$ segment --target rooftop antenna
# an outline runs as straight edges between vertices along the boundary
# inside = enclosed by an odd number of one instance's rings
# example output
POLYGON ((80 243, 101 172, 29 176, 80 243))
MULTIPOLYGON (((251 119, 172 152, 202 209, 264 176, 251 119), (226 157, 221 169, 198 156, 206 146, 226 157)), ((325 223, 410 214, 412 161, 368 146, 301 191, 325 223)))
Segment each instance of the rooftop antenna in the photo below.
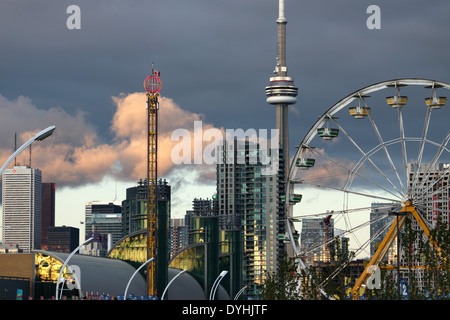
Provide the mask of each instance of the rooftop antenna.
POLYGON ((117 177, 115 180, 115 196, 113 202, 114 204, 117 200, 117 177))

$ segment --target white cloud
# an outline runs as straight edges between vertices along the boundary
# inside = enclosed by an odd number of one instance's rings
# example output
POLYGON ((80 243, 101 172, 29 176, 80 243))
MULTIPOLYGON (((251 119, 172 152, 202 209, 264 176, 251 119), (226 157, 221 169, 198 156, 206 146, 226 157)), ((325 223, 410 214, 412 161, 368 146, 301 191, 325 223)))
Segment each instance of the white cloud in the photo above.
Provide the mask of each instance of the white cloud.
MULTIPOLYGON (((55 125, 56 129, 53 135, 44 141, 32 143, 32 166, 41 168, 43 175, 43 180, 47 182, 55 182, 57 187, 56 225, 64 224, 82 228, 84 234, 84 226, 79 223, 84 220, 84 205, 90 201, 113 201, 117 190, 117 199, 120 203, 126 197, 126 188, 135 186, 139 179, 146 178, 147 172, 146 162, 147 142, 146 97, 144 93, 134 93, 112 98, 117 108, 111 123, 111 131, 115 139, 111 143, 102 142, 93 126, 89 123, 85 113, 78 111, 72 115, 57 107, 46 110, 37 108, 30 99, 22 96, 11 101, 0 95, 0 134, 3 138, 0 147, 0 162, 3 163, 12 154, 14 143, 14 132, 18 133, 19 146, 36 132, 50 125, 55 125)), ((199 165, 174 166, 170 158, 172 148, 177 142, 171 140, 171 132, 178 128, 193 130, 194 121, 201 120, 201 116, 184 110, 169 98, 161 97, 160 102, 158 148, 158 177, 166 178, 172 186, 172 215, 182 217, 190 207, 194 197, 211 197, 215 189, 215 166, 199 165)), ((24 164, 28 164, 28 153, 22 152, 18 159, 24 164)), ((203 123, 203 130, 211 129, 212 125, 203 123)))

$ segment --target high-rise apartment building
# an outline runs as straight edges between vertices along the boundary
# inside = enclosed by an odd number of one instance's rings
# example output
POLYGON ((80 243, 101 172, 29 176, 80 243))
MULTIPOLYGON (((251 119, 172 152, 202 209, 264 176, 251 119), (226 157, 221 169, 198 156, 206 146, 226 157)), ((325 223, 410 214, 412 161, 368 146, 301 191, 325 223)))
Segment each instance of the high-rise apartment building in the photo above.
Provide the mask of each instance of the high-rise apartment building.
POLYGON ((426 163, 422 163, 418 171, 415 164, 409 163, 408 165, 409 187, 415 192, 422 195, 421 198, 416 200, 422 213, 424 214, 423 218, 427 220, 429 224, 433 227, 435 226, 439 215, 444 223, 449 223, 450 208, 449 195, 450 164, 439 163, 435 164, 426 163), (417 171, 416 175, 413 174, 417 171))
MULTIPOLYGON (((429 228, 432 229, 436 226, 438 218, 444 223, 449 223, 450 210, 449 195, 450 164, 440 163, 432 164, 423 162, 418 170, 416 164, 409 163, 407 167, 408 169, 408 181, 410 190, 414 193, 413 197, 415 200, 413 204, 428 224, 429 228)), ((412 226, 414 230, 422 230, 417 221, 413 221, 412 226)), ((415 248, 408 248, 411 252, 415 252, 419 246, 419 240, 416 240, 415 248)), ((416 261, 418 265, 423 263, 420 261, 416 261)), ((405 250, 401 245, 401 250, 405 250)))
POLYGON ((187 219, 183 218, 170 219, 170 257, 173 258, 189 245, 188 226, 186 226, 186 220, 187 219))
POLYGON ((5 170, 2 179, 3 219, 2 223, 3 227, 3 233, 2 240, 3 244, 16 244, 22 249, 24 253, 28 253, 35 249, 40 249, 41 243, 41 221, 42 199, 42 174, 40 170, 35 168, 30 168, 26 166, 15 166, 14 168, 5 170))
POLYGON ((247 286, 247 293, 249 297, 257 297, 260 286, 265 280, 266 272, 276 272, 279 253, 284 250, 284 243, 278 239, 278 233, 284 234, 284 212, 280 194, 284 191, 282 182, 283 170, 282 166, 273 173, 268 168, 267 156, 273 156, 272 160, 278 160, 278 154, 272 154, 255 141, 246 140, 239 144, 236 139, 232 141, 224 141, 219 148, 218 152, 217 177, 217 204, 219 216, 219 226, 221 230, 241 230, 243 242, 242 252, 243 284, 247 286))
POLYGON ((192 203, 193 214, 197 216, 202 216, 217 215, 217 199, 209 199, 195 198, 192 203))

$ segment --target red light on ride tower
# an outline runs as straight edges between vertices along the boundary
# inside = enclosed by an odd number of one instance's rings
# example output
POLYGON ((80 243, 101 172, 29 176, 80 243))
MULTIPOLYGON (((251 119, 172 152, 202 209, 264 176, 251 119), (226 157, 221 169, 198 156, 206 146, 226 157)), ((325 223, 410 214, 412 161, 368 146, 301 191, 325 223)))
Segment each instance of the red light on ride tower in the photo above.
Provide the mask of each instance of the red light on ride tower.
POLYGON ((145 79, 143 84, 145 89, 148 93, 153 95, 154 94, 158 93, 161 89, 162 85, 162 80, 158 77, 160 76, 160 72, 152 69, 152 75, 149 76, 145 79))

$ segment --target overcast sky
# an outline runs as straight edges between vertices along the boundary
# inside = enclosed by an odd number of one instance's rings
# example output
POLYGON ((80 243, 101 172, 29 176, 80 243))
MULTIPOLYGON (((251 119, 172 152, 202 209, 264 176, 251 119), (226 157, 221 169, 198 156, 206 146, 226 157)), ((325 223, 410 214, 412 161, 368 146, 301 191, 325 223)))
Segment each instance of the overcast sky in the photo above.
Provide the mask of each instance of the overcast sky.
MULTIPOLYGON (((120 179, 132 181, 147 174, 139 161, 132 161, 142 137, 134 139, 146 128, 139 115, 127 115, 128 108, 145 108, 142 81, 150 74, 153 61, 163 80, 161 110, 166 108, 165 117, 161 116, 164 140, 176 128, 192 126, 193 121, 201 119, 210 127, 230 129, 275 128, 275 108, 266 103, 265 89, 276 63, 276 19, 278 15, 278 0, 207 0, 121 1, 117 0, 77 1, 38 1, 2 0, 0 6, 0 156, 5 160, 14 146, 14 131, 24 140, 33 132, 51 125, 57 126, 47 157, 39 156, 39 147, 32 149, 34 162, 45 168, 44 175, 54 180, 61 186, 81 186, 99 181, 112 171, 123 171, 120 179), (81 30, 69 30, 65 24, 70 15, 65 11, 69 5, 78 5, 81 10, 81 30), (48 161, 52 151, 57 159, 48 168, 41 161, 48 161), (62 173, 71 169, 72 175, 62 173)), ((371 1, 356 0, 334 1, 310 1, 286 0, 288 74, 294 78, 299 90, 298 103, 290 109, 290 132, 291 146, 299 141, 322 113, 349 93, 373 83, 391 79, 413 77, 449 82, 450 26, 450 2, 445 0, 371 1), (381 29, 369 30, 366 25, 368 6, 376 4, 381 10, 381 29)), ((168 163, 161 173, 169 175, 171 167, 168 163)), ((41 151, 47 151, 44 141, 41 151)))

